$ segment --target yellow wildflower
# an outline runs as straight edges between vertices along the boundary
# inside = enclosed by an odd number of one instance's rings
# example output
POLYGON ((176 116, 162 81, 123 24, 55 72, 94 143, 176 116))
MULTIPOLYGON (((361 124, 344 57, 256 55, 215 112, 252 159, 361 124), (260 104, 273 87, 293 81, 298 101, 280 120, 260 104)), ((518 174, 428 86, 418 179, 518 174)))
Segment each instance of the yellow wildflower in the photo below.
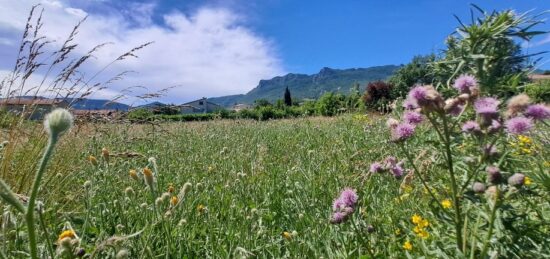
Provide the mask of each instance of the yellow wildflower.
POLYGON ((129 175, 132 179, 137 180, 139 179, 137 175, 137 174, 136 170, 133 170, 133 169, 129 171, 129 175))
POLYGON ((396 229, 395 231, 395 235, 400 235, 401 234, 401 230, 400 229, 396 229))
POLYGON ((71 238, 71 239, 76 237, 76 235, 74 231, 69 229, 64 231, 59 235, 58 240, 59 241, 63 239, 69 237, 67 238, 71 238))
POLYGON ((423 232, 423 228, 419 226, 415 226, 413 229, 413 232, 417 233, 417 234, 421 232, 422 230, 423 232))
POLYGON ((418 224, 422 221, 422 217, 416 214, 414 214, 411 219, 412 221, 412 223, 417 224, 418 224))
POLYGON ((207 208, 203 205, 201 204, 200 203, 197 207, 198 212, 201 213, 205 211, 206 209, 207 208))
POLYGON ((173 196, 172 198, 171 196, 170 204, 173 206, 177 205, 178 201, 178 197, 177 196, 173 196))
POLYGON ((422 219, 417 225, 422 228, 428 227, 429 225, 429 221, 425 219, 422 219))
POLYGON ((102 151, 102 156, 105 160, 105 161, 109 162, 110 154, 107 148, 103 148, 102 151))
POLYGON ((527 187, 528 186, 532 184, 532 182, 531 178, 526 176, 524 179, 524 183, 527 187))
POLYGON ((154 183, 154 179, 152 171, 148 168, 146 166, 143 170, 143 174, 145 179, 146 184, 150 187, 152 187, 153 183, 154 183))
POLYGON ((92 165, 97 166, 98 164, 97 160, 94 156, 90 155, 88 158, 88 160, 92 165))
POLYGON ((417 233, 417 236, 422 238, 425 239, 429 237, 429 233, 426 230, 422 229, 421 231, 417 233))
POLYGON ((173 185, 171 184, 169 184, 168 191, 169 193, 173 193, 175 190, 173 185))
POLYGON ((292 237, 291 233, 290 233, 286 231, 285 230, 282 234, 283 238, 287 239, 285 240, 290 240, 292 237))
POLYGON ((410 251, 414 248, 413 247, 410 241, 406 240, 408 241, 405 241, 402 247, 403 247, 403 249, 410 251))
POLYGON ((451 200, 447 199, 446 199, 442 201, 441 204, 443 208, 448 209, 452 207, 452 203, 451 200))

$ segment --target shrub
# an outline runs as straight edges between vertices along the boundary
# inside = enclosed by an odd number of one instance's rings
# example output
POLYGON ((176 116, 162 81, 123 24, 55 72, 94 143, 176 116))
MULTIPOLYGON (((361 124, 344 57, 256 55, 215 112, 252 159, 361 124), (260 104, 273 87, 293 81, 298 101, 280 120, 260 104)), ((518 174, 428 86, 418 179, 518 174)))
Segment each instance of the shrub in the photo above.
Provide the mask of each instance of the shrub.
POLYGON ((378 110, 385 110, 389 103, 392 99, 390 94, 393 86, 391 84, 381 81, 374 81, 376 82, 371 82, 367 85, 365 93, 362 97, 366 107, 372 108, 378 110))

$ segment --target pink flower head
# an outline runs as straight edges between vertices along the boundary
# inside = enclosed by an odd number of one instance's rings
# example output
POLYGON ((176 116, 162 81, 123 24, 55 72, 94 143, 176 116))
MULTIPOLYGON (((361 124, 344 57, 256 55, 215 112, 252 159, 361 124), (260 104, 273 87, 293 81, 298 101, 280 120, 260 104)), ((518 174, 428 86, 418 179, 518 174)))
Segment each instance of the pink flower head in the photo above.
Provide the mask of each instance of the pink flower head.
POLYGON ((550 117, 550 108, 546 106, 543 104, 536 104, 528 106, 524 113, 525 115, 526 116, 535 120, 542 120, 549 119, 550 117))
POLYGON ((395 178, 399 178, 403 175, 404 171, 404 169, 402 167, 403 162, 401 162, 397 164, 390 169, 395 178))
POLYGON ((493 133, 498 132, 501 128, 502 127, 501 123, 497 120, 492 120, 491 125, 487 128, 489 133, 493 133))
POLYGON ((480 127, 478 123, 474 121, 468 121, 464 123, 462 127, 462 131, 466 133, 480 133, 481 131, 480 127))
POLYGON ((347 207, 354 208, 357 202, 358 198, 358 196, 354 190, 350 188, 347 188, 341 193, 340 198, 344 203, 346 206, 344 207, 347 207))
POLYGON ((418 104, 419 104, 426 101, 427 95, 427 91, 424 86, 417 86, 413 88, 412 88, 409 92, 407 100, 409 100, 418 104))
POLYGON ((383 169, 382 164, 378 162, 375 162, 370 165, 370 172, 373 173, 378 173, 382 171, 383 169))
POLYGON ((415 126, 411 124, 407 123, 401 123, 395 127, 392 131, 392 140, 395 141, 401 141, 405 140, 409 138, 414 134, 415 130, 415 126))
POLYGON ((476 78, 471 75, 465 74, 463 74, 456 79, 453 86, 456 89, 461 93, 466 93, 468 94, 472 88, 477 87, 477 82, 476 78))
POLYGON ((342 212, 334 212, 330 221, 333 224, 339 224, 345 221, 348 215, 342 212))
POLYGON ((533 126, 532 120, 528 118, 522 117, 515 117, 510 119, 509 119, 505 124, 507 132, 518 135, 523 134, 529 131, 533 126))
POLYGON ((474 104, 474 108, 477 114, 484 115, 493 115, 498 113, 498 106, 500 103, 497 99, 490 97, 485 97, 477 100, 474 104))
POLYGON ((407 98, 403 103, 403 108, 407 110, 413 110, 417 108, 418 108, 418 104, 413 100, 411 98, 407 98))
POLYGON ((419 124, 423 121, 423 117, 420 113, 412 111, 407 111, 404 115, 404 121, 410 124, 415 125, 419 124))

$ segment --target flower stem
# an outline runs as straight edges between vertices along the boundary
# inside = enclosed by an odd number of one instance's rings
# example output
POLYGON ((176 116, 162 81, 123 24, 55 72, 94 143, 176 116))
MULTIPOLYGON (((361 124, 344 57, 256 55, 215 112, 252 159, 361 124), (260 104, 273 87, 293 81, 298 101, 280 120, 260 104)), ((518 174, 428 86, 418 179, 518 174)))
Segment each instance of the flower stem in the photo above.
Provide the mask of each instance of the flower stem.
POLYGON ((458 188, 457 183, 455 178, 451 147, 450 148, 451 142, 450 131, 448 125, 447 119, 445 115, 442 115, 443 123, 444 135, 445 139, 441 139, 444 141, 447 164, 451 180, 451 184, 453 196, 454 209, 455 213, 455 222, 456 238, 457 246, 461 252, 463 247, 462 226, 462 221, 460 203, 458 193, 458 188))
POLYGON ((483 248, 481 254, 479 258, 484 258, 486 254, 488 251, 490 238, 492 237, 493 232, 494 228, 494 224, 496 217, 496 212, 498 208, 499 204, 499 201, 500 191, 497 187, 496 191, 494 203, 492 208, 490 217, 489 222, 489 227, 486 238, 485 239, 483 244, 483 248))
POLYGON ((26 218, 25 216, 28 231, 29 245, 31 258, 36 259, 38 258, 38 254, 37 247, 35 226, 34 215, 36 200, 43 175, 47 164, 50 158, 58 139, 57 135, 52 135, 49 139, 46 149, 40 162, 39 167, 35 176, 29 200, 27 209, 26 218))

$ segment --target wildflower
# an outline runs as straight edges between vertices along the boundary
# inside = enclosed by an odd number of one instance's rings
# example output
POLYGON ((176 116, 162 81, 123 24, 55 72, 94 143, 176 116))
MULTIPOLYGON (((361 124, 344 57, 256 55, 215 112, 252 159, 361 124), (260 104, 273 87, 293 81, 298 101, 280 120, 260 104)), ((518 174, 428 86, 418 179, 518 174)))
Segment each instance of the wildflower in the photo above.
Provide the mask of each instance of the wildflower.
POLYGON ((68 130, 73 126, 73 117, 71 113, 65 109, 57 108, 45 116, 44 125, 47 132, 52 138, 56 138, 64 133, 68 130))
POLYGON ((421 123, 423 121, 423 117, 420 113, 412 111, 407 111, 404 115, 404 121, 412 125, 416 125, 421 123))
POLYGON ((425 239, 429 237, 429 233, 426 230, 422 229, 418 234, 417 232, 417 236, 422 238, 425 239))
POLYGON ((528 118, 522 117, 516 117, 508 120, 505 124, 508 133, 513 134, 519 135, 520 134, 524 134, 530 130, 533 127, 532 120, 528 118))
POLYGON ((132 179, 137 180, 139 179, 137 174, 136 170, 133 170, 133 169, 129 171, 129 175, 132 179))
POLYGON ((396 229, 394 233, 395 233, 395 235, 399 236, 401 234, 401 230, 400 229, 396 229))
POLYGON ((102 151, 102 157, 106 160, 104 161, 109 162, 110 154, 107 148, 103 148, 102 151))
POLYGON ((498 106, 500 103, 497 99, 490 97, 485 97, 477 100, 474 104, 474 108, 477 114, 484 116, 497 114, 498 112, 498 106))
POLYGON ((442 201, 441 204, 443 208, 448 209, 452 207, 452 203, 451 200, 447 199, 446 199, 442 201))
POLYGON ((405 241, 402 247, 403 247, 403 249, 410 251, 414 248, 413 247, 410 241, 408 240, 406 241, 405 241))
POLYGON ((502 176, 498 167, 490 166, 486 168, 488 180, 491 184, 497 184, 501 182, 502 180, 502 176))
POLYGON ((469 94, 471 91, 471 89, 477 87, 477 82, 476 78, 471 75, 467 74, 463 74, 456 79, 453 86, 456 89, 461 93, 464 93, 469 94))
POLYGON ((520 173, 514 173, 513 175, 508 178, 508 184, 512 186, 518 187, 522 186, 525 182, 525 175, 524 175, 520 173))
POLYGON ((402 105, 405 110, 413 110, 419 108, 415 101, 409 98, 408 98, 404 101, 403 105, 402 105))
POLYGON ((370 165, 370 170, 368 170, 372 173, 377 173, 381 172, 383 168, 382 169, 382 165, 378 162, 375 162, 370 165))
POLYGON ((333 201, 333 214, 330 222, 334 224, 338 224, 344 222, 354 211, 358 198, 358 196, 355 191, 349 188, 345 188, 337 199, 333 201))
POLYGON ((97 166, 98 165, 98 161, 97 160, 94 156, 90 155, 88 158, 88 160, 93 166, 97 166))
POLYGON ((430 223, 429 222, 427 219, 422 219, 417 225, 423 228, 428 227, 430 223))
POLYGON ((426 111, 430 111, 436 109, 440 109, 444 107, 444 102, 440 94, 430 85, 425 86, 417 86, 411 89, 409 93, 408 98, 414 101, 422 108, 426 111))
POLYGON ((130 197, 134 195, 134 191, 132 187, 127 187, 125 190, 125 192, 126 196, 130 197))
POLYGON ((292 238, 292 237, 291 233, 290 233, 286 231, 285 230, 282 234, 283 238, 287 240, 291 240, 292 238))
POLYGON ((166 192, 162 194, 161 197, 162 201, 165 202, 169 201, 170 199, 170 193, 166 192))
POLYGON ((392 173, 394 177, 399 178, 403 175, 404 171, 404 169, 402 167, 403 162, 399 162, 401 163, 398 163, 394 166, 390 168, 390 170, 392 173))
POLYGON ((151 188, 153 188, 154 178, 152 171, 147 167, 146 166, 143 170, 144 180, 145 178, 145 183, 151 188))
POLYGON ((501 123, 497 120, 492 120, 490 125, 487 129, 489 133, 494 133, 498 132, 501 128, 502 127, 501 123))
POLYGON ((528 96, 525 94, 522 94, 511 97, 508 101, 507 104, 507 110, 506 114, 508 117, 517 116, 517 114, 525 110, 526 107, 530 104, 530 100, 528 96))
POLYGON ((399 121, 393 118, 389 118, 386 122, 386 126, 388 129, 392 129, 396 127, 399 123, 399 121))
POLYGON ((197 207, 197 211, 200 213, 202 213, 206 211, 206 206, 205 206, 201 204, 200 203, 197 207))
POLYGON ((414 134, 415 130, 415 126, 408 123, 401 123, 395 127, 391 133, 393 142, 394 141, 401 141, 405 140, 409 138, 414 134))
POLYGON ((168 189, 168 193, 173 193, 175 190, 173 185, 171 184, 169 184, 168 189))
POLYGON ((524 185, 528 186, 532 184, 532 181, 530 177, 525 176, 524 181, 524 185))
POLYGON ((486 188, 484 184, 479 182, 475 182, 472 187, 472 190, 477 193, 484 193, 486 189, 486 188))
POLYGON ((414 214, 411 218, 412 223, 417 224, 418 224, 422 221, 422 217, 416 214, 414 214))
POLYGON ((59 241, 60 241, 66 238, 68 238, 72 239, 76 237, 76 236, 75 232, 71 229, 69 229, 64 231, 59 235, 58 240, 59 241))
POLYGON ((176 206, 178 202, 178 197, 176 196, 172 196, 170 200, 170 204, 173 206, 176 206))
POLYGON ((532 105, 528 106, 524 114, 526 117, 531 118, 535 120, 542 120, 549 119, 550 117, 550 108, 542 104, 534 104, 536 105, 532 105))
POLYGON ((474 134, 480 133, 481 131, 480 127, 478 123, 474 121, 468 121, 464 123, 462 127, 462 131, 465 133, 469 133, 474 134))
POLYGON ((453 116, 458 116, 464 109, 464 105, 462 100, 454 98, 453 98, 445 101, 444 111, 447 113, 452 115, 453 116))

